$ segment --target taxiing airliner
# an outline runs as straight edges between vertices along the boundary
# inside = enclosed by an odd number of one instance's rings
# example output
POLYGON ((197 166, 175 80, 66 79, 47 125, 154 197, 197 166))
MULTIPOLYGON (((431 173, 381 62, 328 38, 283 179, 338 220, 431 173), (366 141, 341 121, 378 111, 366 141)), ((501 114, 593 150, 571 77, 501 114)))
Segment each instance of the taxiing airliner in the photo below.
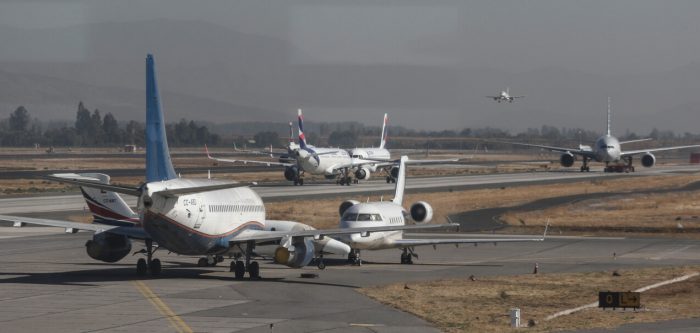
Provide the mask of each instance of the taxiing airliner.
POLYGON ((694 148, 700 147, 700 145, 693 145, 666 147, 623 151, 620 145, 636 142, 647 141, 651 139, 641 139, 637 140, 621 141, 611 134, 611 111, 610 100, 608 100, 607 119, 607 129, 606 134, 599 137, 595 142, 593 146, 581 145, 577 148, 570 148, 531 144, 508 142, 500 142, 515 145, 540 148, 546 149, 557 152, 561 152, 560 163, 563 167, 571 167, 574 163, 578 155, 582 158, 581 172, 590 171, 588 164, 589 161, 601 162, 605 164, 604 172, 634 172, 633 160, 633 156, 637 155, 641 155, 641 164, 645 167, 651 167, 655 165, 656 159, 652 152, 666 151, 671 150, 694 148))

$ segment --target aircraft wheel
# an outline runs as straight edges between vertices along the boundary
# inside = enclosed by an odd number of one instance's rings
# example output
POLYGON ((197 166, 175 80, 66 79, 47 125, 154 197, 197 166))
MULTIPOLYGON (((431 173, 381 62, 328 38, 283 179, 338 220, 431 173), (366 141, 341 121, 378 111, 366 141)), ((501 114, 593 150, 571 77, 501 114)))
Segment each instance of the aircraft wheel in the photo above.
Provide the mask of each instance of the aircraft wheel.
POLYGON ((298 182, 299 186, 303 186, 304 184, 304 182, 303 177, 301 180, 300 178, 298 182))
POLYGON ((229 272, 235 272, 236 265, 236 261, 231 261, 230 263, 229 272))
POLYGON ((321 259, 320 258, 317 265, 318 269, 323 270, 327 267, 326 266, 323 260, 321 259))
POLYGON ((391 183, 391 179, 388 175, 386 178, 386 183, 391 183))
POLYGON ((340 181, 339 179, 338 184, 342 186, 343 185, 345 185, 345 180, 344 178, 340 178, 340 181))
POLYGON ((150 268, 149 266, 151 276, 156 277, 160 275, 161 273, 162 268, 161 265, 161 261, 158 259, 154 259, 151 261, 150 268))
POLYGON ((260 276, 259 265, 257 261, 252 261, 254 262, 251 262, 248 268, 249 273, 249 277, 252 279, 256 279, 260 278, 260 276))
POLYGON ((293 182, 295 187, 296 186, 299 184, 298 180, 295 179, 293 182))
POLYGON ((206 258, 200 258, 197 263, 198 267, 206 267, 208 266, 208 262, 206 258))
POLYGON ((145 276, 147 274, 148 268, 146 261, 144 258, 140 258, 137 262, 136 268, 137 272, 137 275, 141 276, 145 276))
POLYGON ((243 262, 244 261, 236 261, 235 263, 234 274, 236 279, 241 279, 244 277, 245 273, 245 266, 243 262))

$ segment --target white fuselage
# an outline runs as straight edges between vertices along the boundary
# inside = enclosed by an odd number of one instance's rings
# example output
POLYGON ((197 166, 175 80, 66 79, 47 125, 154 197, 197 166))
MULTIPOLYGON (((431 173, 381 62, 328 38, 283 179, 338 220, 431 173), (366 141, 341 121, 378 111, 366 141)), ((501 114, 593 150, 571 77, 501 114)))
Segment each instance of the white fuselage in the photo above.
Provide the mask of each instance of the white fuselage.
POLYGON ((307 146, 307 149, 311 150, 312 152, 302 149, 298 149, 298 161, 299 165, 304 172, 306 172, 317 175, 334 175, 338 171, 334 168, 339 165, 350 165, 352 160, 348 152, 342 149, 334 148, 318 148, 311 146, 307 146))
POLYGON ((164 196, 154 192, 165 190, 217 184, 221 182, 208 180, 173 179, 167 181, 147 183, 145 192, 138 201, 139 214, 144 228, 159 245, 171 251, 181 254, 200 254, 217 253, 228 249, 228 241, 244 230, 265 230, 265 207, 260 197, 248 187, 241 187, 173 196, 164 196))
MULTIPOLYGON (((340 228, 355 228, 404 225, 406 212, 402 206, 389 201, 385 202, 381 202, 359 203, 348 208, 344 213, 340 220, 340 228)), ((354 249, 367 250, 373 250, 393 248, 394 241, 403 238, 403 231, 389 231, 387 232, 373 232, 364 238, 361 233, 345 235, 338 237, 339 240, 349 245, 354 249)))
MULTIPOLYGON (((351 158, 360 159, 382 160, 391 161, 391 154, 387 149, 383 148, 355 148, 350 151, 351 158)), ((376 172, 377 168, 375 164, 370 164, 365 165, 370 169, 371 172, 376 172)))
POLYGON ((596 161, 601 162, 609 163, 614 162, 619 162, 621 158, 621 147, 618 139, 611 135, 605 135, 598 138, 592 148, 596 161))

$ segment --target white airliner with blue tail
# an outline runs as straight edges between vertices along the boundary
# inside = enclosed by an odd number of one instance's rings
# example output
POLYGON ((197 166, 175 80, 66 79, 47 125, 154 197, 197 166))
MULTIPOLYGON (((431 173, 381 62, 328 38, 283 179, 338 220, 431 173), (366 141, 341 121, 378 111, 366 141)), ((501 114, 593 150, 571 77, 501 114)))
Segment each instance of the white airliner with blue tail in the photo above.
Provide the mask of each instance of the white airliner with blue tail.
MULTIPOLYGON (((148 54, 146 62, 146 181, 140 187, 130 187, 108 184, 108 179, 97 175, 55 174, 51 179, 113 194, 105 196, 108 202, 98 209, 90 210, 102 212, 96 222, 103 222, 90 224, 56 220, 10 216, 0 216, 0 220, 13 222, 15 226, 31 224, 59 227, 74 231, 85 230, 94 232, 93 238, 86 244, 88 255, 95 259, 107 262, 119 261, 131 252, 133 239, 145 241, 145 248, 141 252, 146 256, 138 260, 136 269, 139 275, 150 274, 157 277, 161 272, 161 261, 153 256, 157 248, 183 255, 200 256, 230 256, 238 259, 231 262, 231 269, 237 278, 242 278, 246 271, 251 278, 259 278, 259 264, 252 260, 256 246, 271 245, 275 248, 273 257, 277 263, 291 267, 304 267, 319 253, 349 254, 350 249, 347 245, 326 237, 359 232, 365 234, 384 231, 415 228, 417 226, 384 226, 354 229, 317 230, 298 222, 267 220, 263 201, 253 190, 242 184, 204 179, 186 179, 178 177, 171 162, 165 129, 165 124, 155 74, 154 57, 148 54), (109 200, 121 200, 116 193, 137 196, 137 213, 131 211, 125 203, 119 213, 121 203, 109 202, 109 200)), ((93 199, 101 198, 84 191, 86 198, 93 199)), ((94 201, 95 208, 101 203, 94 201)))

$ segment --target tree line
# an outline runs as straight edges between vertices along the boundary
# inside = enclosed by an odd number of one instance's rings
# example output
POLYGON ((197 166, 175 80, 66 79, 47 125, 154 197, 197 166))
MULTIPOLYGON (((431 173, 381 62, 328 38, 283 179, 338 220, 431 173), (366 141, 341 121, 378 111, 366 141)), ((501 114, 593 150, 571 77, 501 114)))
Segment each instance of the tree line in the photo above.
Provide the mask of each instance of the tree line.
MULTIPOLYGON (((78 147, 96 147, 119 146, 130 144, 141 146, 145 145, 145 127, 143 123, 132 120, 125 123, 120 123, 113 114, 108 112, 103 116, 98 109, 91 111, 80 101, 77 109, 75 122, 71 124, 63 124, 59 126, 51 126, 45 129, 41 121, 37 118, 32 118, 28 110, 23 106, 17 107, 8 118, 0 120, 0 146, 32 146, 36 145, 47 146, 78 147)), ((166 124, 166 130, 170 144, 177 146, 201 146, 205 144, 218 145, 222 142, 219 135, 211 133, 206 126, 201 126, 192 121, 182 119, 174 124, 166 124)))

